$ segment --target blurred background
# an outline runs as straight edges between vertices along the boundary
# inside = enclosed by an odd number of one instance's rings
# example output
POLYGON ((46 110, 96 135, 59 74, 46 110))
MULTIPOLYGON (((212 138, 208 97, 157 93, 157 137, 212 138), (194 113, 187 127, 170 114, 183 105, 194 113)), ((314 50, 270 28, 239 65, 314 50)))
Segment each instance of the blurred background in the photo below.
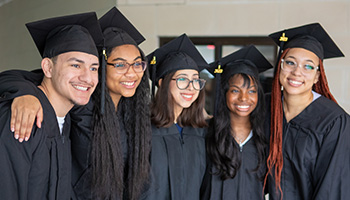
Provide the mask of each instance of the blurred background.
MULTIPOLYGON (((9 69, 20 69, 31 70, 39 68, 41 58, 26 28, 25 23, 41 19, 90 11, 96 11, 99 18, 112 7, 116 6, 134 25, 142 33, 146 39, 140 46, 147 55, 155 49, 183 33, 188 35, 202 54, 209 64, 216 59, 233 52, 246 45, 255 44, 262 53, 274 64, 277 48, 267 35, 280 30, 315 22, 320 23, 347 57, 325 60, 325 69, 331 91, 339 103, 346 111, 350 113, 350 0, 205 0, 62 0, 0 0, 0 72, 9 69)), ((207 94, 207 112, 211 115, 213 108, 212 97, 214 97, 212 76, 204 71, 200 75, 207 80, 206 90, 207 94)), ((270 91, 272 75, 272 71, 268 71, 261 76, 265 91, 270 91)))

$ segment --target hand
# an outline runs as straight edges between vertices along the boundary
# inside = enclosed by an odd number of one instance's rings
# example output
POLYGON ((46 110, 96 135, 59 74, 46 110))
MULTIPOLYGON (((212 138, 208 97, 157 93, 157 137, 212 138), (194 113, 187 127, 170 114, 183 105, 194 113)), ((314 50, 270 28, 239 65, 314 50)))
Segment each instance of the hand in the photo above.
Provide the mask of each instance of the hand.
POLYGON ((14 132, 14 137, 20 141, 18 142, 23 142, 23 140, 28 141, 31 134, 32 128, 36 117, 36 124, 38 128, 41 128, 41 123, 43 120, 43 112, 41 104, 39 100, 35 96, 29 95, 25 95, 16 98, 13 100, 11 108, 11 121, 10 123, 11 131, 14 132))

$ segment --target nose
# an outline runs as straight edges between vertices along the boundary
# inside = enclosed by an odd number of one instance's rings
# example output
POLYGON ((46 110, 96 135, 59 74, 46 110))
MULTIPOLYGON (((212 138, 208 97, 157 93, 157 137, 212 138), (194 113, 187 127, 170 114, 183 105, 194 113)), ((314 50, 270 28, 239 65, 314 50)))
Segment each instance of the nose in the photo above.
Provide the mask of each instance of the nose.
POLYGON ((91 84, 92 81, 94 76, 98 76, 97 75, 96 71, 95 73, 90 70, 90 68, 82 68, 81 73, 79 77, 79 80, 86 83, 91 84))
POLYGON ((246 101, 248 97, 246 96, 249 95, 245 92, 241 92, 239 95, 239 100, 242 101, 246 101))
POLYGON ((296 75, 298 75, 302 74, 302 70, 301 72, 302 68, 302 67, 299 63, 293 70, 292 73, 296 75))
POLYGON ((136 72, 134 70, 132 66, 129 66, 129 67, 126 72, 125 75, 126 77, 131 78, 136 76, 136 72))
POLYGON ((190 82, 189 83, 189 84, 187 88, 187 89, 191 91, 194 90, 193 83, 193 81, 192 81, 190 82))

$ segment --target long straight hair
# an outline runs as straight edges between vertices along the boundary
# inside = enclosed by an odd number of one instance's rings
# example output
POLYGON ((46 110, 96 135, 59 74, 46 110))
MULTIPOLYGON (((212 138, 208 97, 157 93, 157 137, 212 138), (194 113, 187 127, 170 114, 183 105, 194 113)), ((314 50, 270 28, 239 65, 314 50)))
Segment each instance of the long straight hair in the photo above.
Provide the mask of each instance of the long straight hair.
MULTIPOLYGON (((132 200, 137 200, 148 185, 150 166, 149 160, 151 145, 151 128, 149 104, 150 102, 149 75, 146 69, 139 86, 136 88, 136 93, 130 98, 122 97, 119 102, 117 112, 115 110, 115 106, 106 87, 105 92, 105 111, 102 116, 99 105, 101 100, 101 86, 98 87, 93 95, 94 106, 93 115, 92 166, 92 191, 93 199, 121 199, 126 198, 132 200), (127 160, 124 162, 122 145, 121 140, 123 132, 126 134, 127 140, 127 160), (122 126, 125 130, 120 130, 122 126)), ((139 49, 143 60, 145 59, 143 52, 139 49)), ((112 50, 109 50, 107 54, 109 55, 112 50)))
MULTIPOLYGON (((163 78, 161 86, 159 86, 158 90, 152 102, 151 107, 151 118, 152 124, 158 128, 161 127, 169 127, 173 124, 175 119, 174 112, 174 100, 169 89, 170 82, 172 81, 172 78, 176 72, 176 71, 168 74, 163 78)), ((195 100, 189 108, 184 108, 177 120, 177 122, 181 127, 190 126, 196 128, 202 128, 207 126, 203 112, 204 111, 205 91, 200 89, 198 98, 195 100)))
MULTIPOLYGON (((212 173, 219 176, 223 180, 235 177, 241 165, 241 158, 239 153, 239 149, 235 146, 233 137, 231 134, 232 129, 231 125, 230 112, 228 108, 225 96, 229 89, 229 79, 235 75, 228 77, 223 77, 221 80, 221 84, 219 96, 220 96, 218 104, 218 111, 211 122, 206 140, 206 147, 208 156, 214 166, 218 170, 212 173)), ((266 144, 263 126, 264 122, 265 110, 264 95, 262 87, 258 80, 251 76, 244 74, 235 74, 243 77, 244 81, 244 86, 249 87, 253 84, 257 85, 258 93, 258 100, 257 105, 250 115, 250 121, 253 133, 252 139, 256 146, 258 153, 258 163, 256 167, 252 172, 256 172, 264 166, 266 155, 265 156, 266 144)), ((258 178, 263 179, 263 172, 258 178)))
MULTIPOLYGON (((281 61, 285 56, 290 49, 286 49, 282 54, 279 60, 277 68, 275 70, 275 74, 272 86, 271 99, 271 125, 270 146, 269 155, 267 161, 268 172, 267 172, 264 183, 264 187, 265 187, 268 175, 274 176, 276 191, 279 190, 281 194, 281 199, 283 196, 283 194, 280 182, 281 182, 281 175, 283 167, 283 152, 282 145, 283 137, 282 139, 283 131, 283 117, 282 98, 281 85, 279 79, 281 68, 281 61), (274 169, 274 173, 272 173, 273 167, 274 169)), ((327 80, 325 74, 323 63, 321 59, 319 59, 319 70, 320 74, 318 82, 313 86, 313 90, 318 93, 335 102, 336 101, 329 89, 327 80)))

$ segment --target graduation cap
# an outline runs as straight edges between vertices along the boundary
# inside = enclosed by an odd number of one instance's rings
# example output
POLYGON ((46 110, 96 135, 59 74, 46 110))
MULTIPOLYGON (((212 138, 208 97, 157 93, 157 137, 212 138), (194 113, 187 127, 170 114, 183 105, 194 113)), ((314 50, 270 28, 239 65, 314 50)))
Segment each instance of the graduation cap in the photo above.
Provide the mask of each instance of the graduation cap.
POLYGON ((29 23, 25 24, 30 33, 40 53, 43 58, 47 57, 51 58, 58 55, 62 53, 73 51, 83 52, 94 55, 98 56, 98 52, 95 46, 103 43, 103 39, 102 32, 100 27, 95 13, 90 11, 89 13, 85 13, 66 16, 52 18, 29 23))
POLYGON ((270 34, 269 37, 273 39, 273 40, 280 48, 278 58, 280 57, 282 50, 289 48, 293 48, 297 47, 306 49, 316 54, 321 60, 329 58, 339 57, 343 57, 344 55, 327 33, 322 26, 318 23, 311 23, 313 24, 304 25, 299 27, 288 29, 274 33, 270 34))
POLYGON ((141 34, 122 13, 115 7, 114 7, 111 9, 99 19, 100 26, 103 32, 104 42, 103 46, 98 48, 102 48, 101 69, 101 114, 105 113, 104 112, 105 93, 106 69, 106 62, 107 58, 105 50, 106 49, 112 50, 115 47, 127 44, 135 45, 139 50, 143 60, 145 59, 145 56, 141 49, 137 46, 145 40, 145 39, 141 34))
POLYGON ((100 25, 103 32, 104 37, 105 41, 105 45, 106 49, 111 48, 125 44, 132 44, 136 46, 142 43, 145 39, 141 34, 131 23, 115 6, 99 19, 100 25))
POLYGON ((246 74, 256 78, 256 80, 259 80, 259 73, 263 72, 274 67, 270 63, 260 52, 254 45, 250 45, 228 55, 222 58, 215 62, 211 63, 208 69, 209 72, 216 76, 216 93, 215 114, 218 111, 217 104, 220 98, 221 98, 225 95, 220 93, 220 87, 222 87, 221 82, 221 76, 228 78, 236 74, 246 74))
POLYGON ((185 33, 181 35, 156 50, 147 56, 148 60, 150 61, 150 65, 149 69, 152 79, 152 95, 154 95, 154 90, 155 84, 157 84, 159 79, 170 73, 178 70, 189 69, 193 69, 199 72, 205 68, 209 66, 208 64, 185 33))

